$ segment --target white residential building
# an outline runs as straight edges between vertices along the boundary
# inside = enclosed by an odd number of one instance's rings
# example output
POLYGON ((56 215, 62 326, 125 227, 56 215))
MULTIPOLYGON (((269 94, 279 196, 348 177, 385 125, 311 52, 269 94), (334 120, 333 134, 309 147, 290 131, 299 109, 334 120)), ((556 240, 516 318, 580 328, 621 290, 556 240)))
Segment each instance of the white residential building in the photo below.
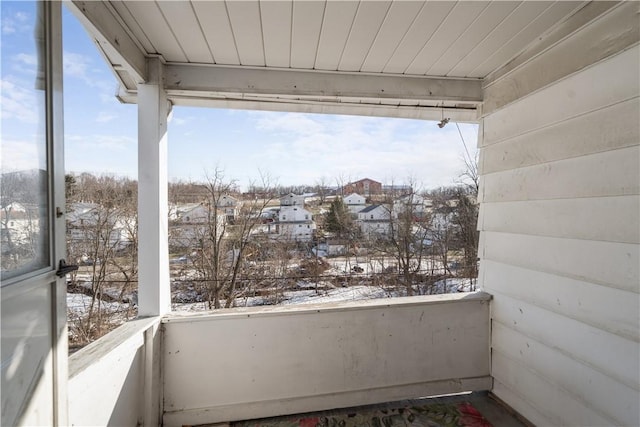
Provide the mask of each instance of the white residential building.
POLYGON ((297 206, 304 207, 305 201, 305 195, 298 195, 291 193, 280 198, 280 205, 283 206, 297 206))
POLYGON ((209 214, 209 208, 202 204, 200 204, 192 207, 188 210, 181 212, 179 217, 178 222, 183 224, 204 223, 208 222, 209 214))
POLYGON ((344 197, 343 200, 345 205, 351 214, 356 214, 365 208, 366 208, 366 198, 356 193, 352 193, 344 197))
POLYGON ((0 209, 0 244, 3 254, 14 245, 29 245, 32 240, 37 236, 40 230, 39 222, 40 222, 37 210, 37 206, 30 208, 20 203, 14 202, 0 209))
POLYGON ((397 215, 398 214, 405 211, 409 208, 414 216, 419 217, 423 217, 427 209, 428 204, 424 197, 414 193, 397 198, 394 202, 394 206, 393 208, 397 215))
MULTIPOLYGON (((207 225, 210 221, 213 222, 213 216, 210 217, 209 207, 203 204, 199 204, 181 212, 179 219, 171 226, 170 231, 169 244, 174 247, 190 247, 194 245, 196 241, 207 232, 207 225)), ((227 223, 228 217, 224 209, 218 209, 214 211, 217 216, 216 235, 221 237, 227 223)), ((215 214, 212 211, 211 215, 215 214)))
POLYGON ((83 244, 95 240, 98 235, 102 236, 108 233, 108 245, 117 250, 124 249, 134 241, 132 233, 136 226, 135 219, 112 210, 108 211, 93 203, 74 203, 66 216, 66 222, 67 232, 71 245, 78 244, 83 244))
POLYGON ((372 205, 358 212, 358 224, 363 235, 367 237, 378 235, 389 235, 391 228, 391 222, 392 214, 395 218, 395 214, 388 206, 382 205, 372 205))
POLYGON ((276 224, 277 236, 280 237, 298 241, 308 241, 312 240, 316 229, 316 224, 313 220, 312 213, 302 207, 292 206, 285 206, 280 209, 278 216, 278 223, 276 224))
POLYGON ((222 195, 219 199, 217 205, 218 209, 222 211, 226 216, 228 220, 233 221, 235 220, 237 216, 239 211, 240 205, 239 201, 235 197, 228 195, 222 195))

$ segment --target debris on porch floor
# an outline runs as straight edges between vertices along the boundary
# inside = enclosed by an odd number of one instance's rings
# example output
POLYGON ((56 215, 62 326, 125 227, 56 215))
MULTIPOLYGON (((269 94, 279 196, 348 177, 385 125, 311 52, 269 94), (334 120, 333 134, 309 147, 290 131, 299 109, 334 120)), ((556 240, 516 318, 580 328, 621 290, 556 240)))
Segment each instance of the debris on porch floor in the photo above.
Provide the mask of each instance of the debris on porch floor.
POLYGON ((428 398, 377 405, 373 405, 303 414, 230 423, 230 427, 406 427, 420 427, 424 426, 433 427, 464 427, 468 426, 481 427, 523 427, 529 425, 517 418, 509 409, 497 402, 486 392, 478 392, 469 394, 432 398, 428 398))

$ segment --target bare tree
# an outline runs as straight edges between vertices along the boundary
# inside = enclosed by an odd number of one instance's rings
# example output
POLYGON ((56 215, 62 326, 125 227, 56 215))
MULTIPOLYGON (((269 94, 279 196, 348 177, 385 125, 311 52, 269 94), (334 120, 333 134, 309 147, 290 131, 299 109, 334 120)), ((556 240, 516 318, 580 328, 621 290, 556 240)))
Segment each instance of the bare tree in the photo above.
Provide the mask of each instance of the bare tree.
POLYGON ((0 230, 2 253, 1 264, 3 272, 24 268, 30 264, 43 261, 40 248, 45 246, 47 229, 46 214, 41 206, 41 200, 45 195, 46 179, 41 170, 21 171, 3 173, 0 177, 0 230))
POLYGON ((323 176, 322 176, 316 180, 315 189, 315 191, 319 198, 319 204, 322 205, 324 204, 327 194, 328 187, 329 181, 327 177, 323 176))
POLYGON ((456 226, 456 238, 463 252, 463 263, 462 267, 464 276, 471 279, 471 290, 475 290, 475 280, 478 274, 477 262, 477 257, 479 237, 479 231, 477 230, 478 206, 473 195, 463 189, 459 189, 457 196, 457 205, 453 215, 453 221, 456 226))
MULTIPOLYGON (((206 213, 201 224, 195 228, 195 235, 197 254, 194 264, 201 277, 207 285, 207 297, 209 304, 209 308, 222 308, 221 300, 226 300, 225 307, 233 306, 243 270, 246 252, 249 246, 253 231, 261 222, 263 212, 272 199, 272 195, 260 199, 256 197, 248 200, 242 200, 237 207, 237 215, 231 224, 227 214, 221 211, 224 205, 223 201, 228 199, 231 193, 236 193, 236 186, 234 182, 226 179, 222 170, 216 168, 213 173, 207 176, 205 186, 207 193, 207 198, 203 205, 206 213)), ((271 185, 269 177, 263 175, 261 185, 264 194, 274 194, 270 190, 271 185)))
POLYGON ((390 200, 384 205, 390 208, 390 228, 388 238, 388 246, 397 262, 402 284, 407 295, 413 295, 416 282, 416 275, 421 272, 425 254, 426 242, 430 236, 430 217, 424 208, 424 200, 417 193, 413 192, 394 200, 390 200))
POLYGON ((457 204, 454 216, 454 221, 458 228, 458 239, 463 251, 464 264, 463 267, 465 276, 471 279, 471 290, 475 290, 475 280, 478 274, 477 263, 477 256, 479 237, 479 233, 477 229, 477 225, 479 210, 478 204, 479 186, 478 157, 478 151, 472 157, 467 148, 459 128, 458 129, 465 149, 466 157, 464 156, 465 168, 460 177, 461 188, 456 191, 457 204))
MULTIPOLYGON (((123 302, 126 294, 131 294, 137 278, 137 223, 136 218, 137 182, 123 178, 117 178, 105 176, 97 177, 87 174, 80 176, 66 179, 68 200, 67 215, 67 244, 69 258, 83 265, 88 276, 88 287, 77 285, 75 275, 71 277, 71 284, 75 289, 88 294, 91 298, 84 317, 73 319, 71 328, 80 333, 87 340, 97 338, 110 330, 110 314, 103 307, 105 301, 123 302)), ((127 304, 127 317, 132 316, 131 304, 127 304)))

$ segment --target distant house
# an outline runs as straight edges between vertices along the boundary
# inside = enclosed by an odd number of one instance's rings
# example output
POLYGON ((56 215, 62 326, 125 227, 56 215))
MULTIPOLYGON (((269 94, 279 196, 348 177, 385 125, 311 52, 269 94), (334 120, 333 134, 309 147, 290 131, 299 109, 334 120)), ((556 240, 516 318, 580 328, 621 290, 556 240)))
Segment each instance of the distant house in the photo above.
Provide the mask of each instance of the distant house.
POLYGON ((393 211, 387 206, 378 204, 367 207, 359 212, 358 213, 358 218, 357 222, 363 235, 371 237, 377 235, 388 235, 391 230, 391 222, 393 211))
POLYGON ((37 205, 27 205, 15 202, 0 209, 0 247, 3 254, 16 250, 14 245, 19 245, 32 246, 40 230, 39 223, 40 219, 37 205))
POLYGON ((311 212, 301 207, 293 206, 282 206, 278 215, 278 221, 276 225, 277 235, 279 237, 297 241, 311 241, 314 236, 316 228, 311 212))
POLYGON ((305 201, 305 195, 298 195, 291 193, 280 198, 280 205, 283 206, 297 206, 304 207, 305 201))
POLYGON ((353 182, 348 184, 343 187, 343 194, 357 193, 365 196, 366 197, 373 195, 382 194, 382 184, 374 180, 367 178, 365 178, 358 181, 353 182))
POLYGON ((316 248, 312 249, 312 253, 316 254, 319 256, 338 256, 346 254, 349 246, 349 242, 345 240, 337 239, 329 240, 319 243, 316 248))
POLYGON ((410 211, 412 215, 418 218, 424 217, 427 211, 429 206, 431 205, 431 201, 427 200, 423 197, 417 194, 408 194, 398 198, 394 202, 394 210, 396 215, 402 212, 410 211))
POLYGON ((239 207, 239 201, 235 197, 228 195, 223 195, 218 199, 217 208, 224 213, 229 221, 233 222, 238 215, 239 207))
POLYGON ((203 204, 198 204, 184 211, 179 214, 178 222, 183 224, 206 223, 209 217, 209 208, 203 204))
POLYGON ((66 224, 69 241, 70 246, 78 245, 82 246, 91 242, 95 242, 97 237, 101 240, 106 239, 106 243, 109 247, 119 250, 123 249, 130 245, 133 241, 133 237, 132 232, 136 225, 134 218, 125 216, 113 211, 107 211, 97 204, 91 203, 73 203, 66 215, 66 224))
POLYGON ((182 209, 178 208, 179 216, 177 220, 171 225, 169 241, 170 246, 185 248, 194 246, 198 240, 208 232, 209 224, 214 224, 214 219, 217 221, 215 226, 217 237, 221 236, 228 221, 228 217, 224 209, 213 209, 203 203, 196 205, 189 205, 187 209, 182 209))
POLYGON ((391 185, 383 185, 382 190, 385 194, 394 196, 399 195, 405 195, 413 193, 413 189, 411 185, 401 185, 393 184, 391 185))
POLYGON ((352 193, 344 197, 343 200, 345 205, 351 214, 356 214, 360 211, 366 207, 366 198, 356 193, 352 193))

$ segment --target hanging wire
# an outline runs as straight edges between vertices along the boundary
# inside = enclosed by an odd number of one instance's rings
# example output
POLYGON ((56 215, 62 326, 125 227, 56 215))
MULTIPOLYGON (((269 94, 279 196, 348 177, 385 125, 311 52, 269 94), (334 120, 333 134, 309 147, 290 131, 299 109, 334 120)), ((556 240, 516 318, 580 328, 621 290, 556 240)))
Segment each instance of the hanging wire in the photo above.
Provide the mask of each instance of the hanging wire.
POLYGON ((468 149, 463 136, 460 128, 457 122, 455 122, 455 124, 459 133, 460 136, 466 153, 470 164, 474 163, 473 162, 473 160, 471 157, 468 149))

